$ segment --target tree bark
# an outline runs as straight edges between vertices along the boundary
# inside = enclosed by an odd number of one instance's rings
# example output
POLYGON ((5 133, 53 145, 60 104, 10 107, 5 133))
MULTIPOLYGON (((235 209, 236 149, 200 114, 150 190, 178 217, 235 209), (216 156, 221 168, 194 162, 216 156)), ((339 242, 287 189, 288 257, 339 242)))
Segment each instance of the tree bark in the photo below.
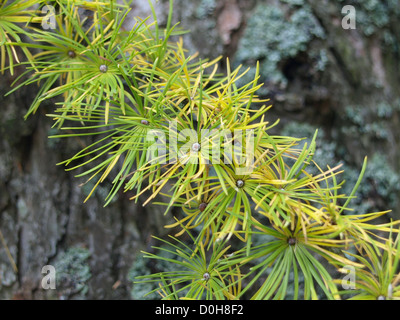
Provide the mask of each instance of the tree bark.
MULTIPOLYGON (((202 58, 229 57, 234 65, 242 64, 246 67, 254 67, 257 59, 263 67, 260 81, 265 83, 262 90, 274 106, 269 115, 271 122, 280 117, 281 123, 273 130, 277 133, 288 132, 291 123, 306 124, 313 128, 319 128, 325 134, 318 140, 321 155, 331 155, 329 166, 342 162, 350 172, 360 170, 364 155, 374 160, 375 172, 368 173, 361 192, 362 201, 356 202, 356 209, 371 208, 380 210, 395 209, 389 217, 400 218, 400 213, 396 206, 400 189, 400 132, 399 128, 400 98, 400 9, 394 10, 395 1, 362 1, 294 0, 279 1, 211 0, 175 0, 174 21, 181 21, 181 27, 192 31, 183 38, 189 52, 199 51, 202 58), (342 7, 346 4, 355 5, 357 17, 356 30, 342 29, 342 7), (287 47, 275 41, 279 35, 284 36, 282 27, 294 31, 292 42, 288 37, 287 47), (251 35, 260 33, 260 39, 253 39, 251 35), (274 17, 267 21, 262 17, 274 17)), ((62 165, 55 165, 69 157, 88 141, 77 139, 50 139, 52 120, 45 116, 46 111, 54 107, 49 103, 25 122, 23 117, 37 90, 34 86, 26 87, 5 98, 4 94, 10 89, 13 78, 8 74, 1 76, 0 89, 2 116, 0 120, 0 231, 4 239, 0 246, 0 299, 134 299, 129 272, 138 260, 140 249, 150 250, 151 235, 161 236, 169 232, 162 227, 171 219, 171 215, 164 216, 162 208, 152 205, 143 207, 128 200, 129 195, 121 193, 109 206, 103 207, 106 187, 100 187, 93 197, 84 204, 88 189, 83 178, 74 178, 75 172, 66 172, 62 165), (71 266, 68 261, 78 261, 81 267, 73 282, 68 280, 68 271, 60 281, 56 290, 43 290, 42 285, 42 266, 50 265, 71 266)), ((146 1, 134 1, 132 14, 146 16, 151 13, 146 1)), ((165 23, 168 1, 162 0, 156 6, 160 23, 165 23)), ((221 59, 221 67, 226 66, 226 59, 221 59)))

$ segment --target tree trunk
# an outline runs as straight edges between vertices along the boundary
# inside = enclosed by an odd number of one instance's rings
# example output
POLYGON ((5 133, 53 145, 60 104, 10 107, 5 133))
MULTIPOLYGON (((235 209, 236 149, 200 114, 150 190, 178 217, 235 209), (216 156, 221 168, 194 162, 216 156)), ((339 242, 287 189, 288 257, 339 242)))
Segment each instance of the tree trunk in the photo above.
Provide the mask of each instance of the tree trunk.
MULTIPOLYGON (((389 217, 400 218, 400 213, 397 207, 400 190, 400 128, 399 124, 400 104, 400 9, 396 0, 374 1, 282 0, 249 1, 245 0, 175 0, 174 21, 181 21, 181 27, 192 31, 183 38, 190 52, 199 51, 202 58, 213 58, 222 55, 221 66, 226 66, 226 56, 236 66, 250 67, 249 76, 254 70, 256 60, 260 60, 261 82, 265 83, 259 94, 271 99, 270 121, 281 118, 280 124, 272 130, 277 133, 297 135, 310 138, 316 128, 321 131, 315 158, 320 164, 333 166, 343 162, 348 182, 344 188, 346 192, 351 189, 365 156, 369 156, 370 166, 359 192, 360 199, 354 202, 355 211, 395 209, 389 217), (356 10, 356 29, 343 29, 341 9, 346 4, 353 5, 356 10)), ((89 141, 78 139, 47 139, 53 133, 52 120, 44 114, 53 107, 50 103, 26 121, 23 117, 37 90, 34 86, 26 87, 4 98, 14 78, 7 74, 1 77, 2 116, 0 120, 0 241, 0 299, 124 299, 139 298, 132 288, 132 274, 143 271, 138 254, 141 249, 151 250, 151 235, 161 236, 169 232, 162 227, 171 219, 171 215, 164 216, 162 208, 152 205, 143 207, 128 200, 129 195, 121 193, 109 206, 103 207, 107 186, 101 186, 87 202, 83 202, 90 189, 83 178, 75 178, 76 171, 66 172, 62 165, 56 165, 72 155, 89 141), (42 280, 45 275, 42 271, 44 265, 57 265, 57 289, 43 290, 42 280)), ((134 1, 132 14, 146 16, 151 14, 146 0, 134 1)), ((165 23, 168 1, 162 0, 156 6, 160 23, 165 23)))

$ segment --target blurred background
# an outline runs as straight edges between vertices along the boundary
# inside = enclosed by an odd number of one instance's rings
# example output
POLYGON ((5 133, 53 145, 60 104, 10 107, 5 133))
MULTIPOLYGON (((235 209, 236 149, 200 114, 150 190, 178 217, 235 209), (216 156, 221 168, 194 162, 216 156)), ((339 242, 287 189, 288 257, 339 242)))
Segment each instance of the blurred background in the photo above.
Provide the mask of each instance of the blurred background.
MULTIPOLYGON (((361 213, 393 209, 386 219, 399 219, 400 163, 400 0, 174 0, 174 22, 181 22, 180 26, 191 31, 183 37, 185 47, 192 53, 199 52, 201 58, 225 57, 220 62, 223 71, 228 57, 233 65, 251 69, 243 82, 254 75, 256 61, 260 61, 261 81, 264 85, 258 93, 269 99, 273 107, 269 112, 270 122, 280 119, 280 123, 273 129, 273 133, 311 139, 316 129, 319 130, 315 159, 321 167, 343 165, 344 192, 350 192, 358 176, 364 157, 368 156, 368 167, 362 184, 353 203, 354 211, 361 213), (346 15, 341 9, 347 4, 355 8, 355 29, 344 29, 341 24, 346 15)), ((168 232, 162 227, 172 219, 171 215, 164 216, 162 208, 152 205, 144 207, 129 201, 129 195, 121 193, 108 207, 102 207, 108 190, 107 182, 100 186, 90 201, 83 202, 93 186, 81 185, 85 180, 73 177, 77 172, 65 172, 64 167, 55 165, 72 156, 85 141, 80 139, 47 139, 56 132, 51 128, 52 120, 44 115, 52 107, 50 103, 26 121, 22 119, 36 92, 35 86, 22 88, 12 95, 4 97, 14 79, 21 73, 22 69, 12 77, 7 73, 0 78, 0 233, 0 299, 140 299, 149 288, 144 285, 132 285, 133 277, 169 267, 150 264, 141 258, 139 250, 151 250, 151 235, 163 236, 168 232), (41 285, 43 265, 55 265, 57 272, 57 290, 44 290, 41 285)), ((133 24, 132 16, 148 17, 151 13, 147 0, 133 0, 131 16, 126 23, 127 28, 133 24)), ((168 11, 168 0, 160 0, 154 3, 161 25, 165 23, 168 11)))

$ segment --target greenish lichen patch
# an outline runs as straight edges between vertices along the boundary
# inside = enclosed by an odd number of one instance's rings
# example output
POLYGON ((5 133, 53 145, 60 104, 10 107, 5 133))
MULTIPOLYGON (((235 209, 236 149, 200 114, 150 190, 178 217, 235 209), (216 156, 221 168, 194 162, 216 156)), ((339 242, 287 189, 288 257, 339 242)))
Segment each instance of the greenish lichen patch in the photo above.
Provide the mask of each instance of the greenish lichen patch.
POLYGON ((56 271, 56 279, 57 291, 61 293, 65 297, 71 297, 73 296, 84 297, 88 290, 88 281, 91 277, 91 273, 89 263, 90 253, 86 248, 72 247, 60 255, 59 256, 54 266, 56 271))
POLYGON ((320 71, 324 71, 329 62, 327 50, 325 49, 320 49, 314 56, 314 57, 316 61, 315 65, 317 70, 320 71))
POLYGON ((203 19, 212 14, 215 10, 217 5, 216 0, 201 0, 195 12, 195 14, 196 18, 201 19, 203 19))
POLYGON ((347 106, 345 109, 344 118, 349 124, 342 127, 342 132, 347 135, 358 135, 360 134, 367 135, 372 138, 385 139, 390 135, 388 126, 387 125, 387 120, 391 118, 398 109, 397 103, 390 104, 386 102, 381 102, 372 108, 368 108, 362 105, 357 105, 347 106))
POLYGON ((393 106, 385 102, 382 102, 377 105, 376 112, 379 118, 384 119, 388 119, 392 117, 394 112, 396 111, 396 106, 393 106))
MULTIPOLYGON (((255 61, 260 61, 260 66, 261 82, 281 87, 286 88, 287 80, 280 70, 279 63, 286 59, 295 57, 300 52, 306 50, 309 42, 314 38, 325 38, 325 33, 312 13, 310 7, 306 5, 293 9, 288 16, 281 8, 272 5, 262 4, 258 4, 254 10, 247 23, 247 27, 238 47, 235 58, 235 65, 242 64, 246 66, 254 65, 255 61)), ((239 84, 248 82, 255 75, 255 70, 253 66, 248 74, 239 84)), ((269 94, 265 87, 258 93, 263 94, 269 94)))
MULTIPOLYGON (((134 300, 158 300, 161 298, 159 294, 153 292, 149 294, 148 293, 157 288, 157 284, 146 282, 141 282, 137 283, 133 283, 131 293, 131 298, 134 300)), ((150 268, 149 270, 147 263, 148 261, 144 259, 142 255, 139 255, 134 262, 128 274, 128 279, 131 283, 136 281, 135 277, 149 275, 151 274, 150 268)))
POLYGON ((345 0, 338 0, 345 5, 353 5, 356 10, 356 15, 357 29, 360 29, 365 35, 369 36, 377 32, 381 32, 381 29, 385 27, 389 24, 390 18, 390 13, 400 17, 400 8, 398 0, 355 0, 351 1, 345 0))

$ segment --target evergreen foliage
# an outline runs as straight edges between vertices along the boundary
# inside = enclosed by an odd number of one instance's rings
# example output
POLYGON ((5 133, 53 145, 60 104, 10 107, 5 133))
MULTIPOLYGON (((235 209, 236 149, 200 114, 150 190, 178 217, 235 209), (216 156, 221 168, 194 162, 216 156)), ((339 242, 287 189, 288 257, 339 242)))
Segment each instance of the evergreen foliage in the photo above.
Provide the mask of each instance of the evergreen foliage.
MULTIPOLYGON (((54 138, 91 137, 93 142, 62 163, 69 170, 80 169, 79 176, 85 176, 94 186, 88 198, 99 184, 111 180, 105 206, 121 191, 130 192, 134 201, 146 196, 144 203, 155 202, 165 206, 165 214, 171 214, 171 207, 180 208, 176 223, 165 227, 180 229, 168 239, 155 238, 163 244, 145 257, 166 262, 172 266, 169 270, 137 276, 135 282, 156 283, 160 286, 151 291, 166 299, 340 299, 343 293, 354 299, 398 299, 400 295, 400 277, 398 272, 399 240, 391 234, 398 232, 398 221, 387 223, 376 222, 388 212, 354 212, 351 205, 366 169, 366 158, 353 190, 348 194, 343 193, 340 166, 322 168, 314 160, 317 131, 306 144, 296 137, 270 134, 270 129, 278 124, 268 122, 269 104, 258 97, 259 64, 254 65, 252 79, 242 82, 248 71, 240 66, 233 70, 228 59, 226 70, 218 70, 218 60, 206 61, 188 55, 179 36, 185 32, 172 23, 173 5, 171 0, 169 17, 165 27, 159 26, 153 7, 153 22, 137 18, 132 30, 125 30, 124 21, 129 11, 128 5, 117 5, 115 1, 52 1, 6 0, 0 7, 1 70, 13 73, 16 64, 26 65, 26 70, 16 81, 11 93, 26 85, 37 86, 38 92, 26 116, 32 116, 46 100, 58 101, 49 115, 60 132, 54 138), (360 275, 355 291, 343 291, 335 272, 350 266, 360 275), (39 8, 45 5, 54 5, 56 29, 43 30, 39 23, 43 17, 39 8), (25 61, 18 59, 17 50, 25 55, 25 61), (167 202, 160 202, 158 195, 163 195, 167 202), (31 8, 34 3, 41 5, 37 10, 31 8), (239 140, 235 132, 243 133, 239 140)), ((266 34, 276 48, 285 44, 273 34, 266 34)), ((276 15, 271 8, 266 18, 276 15)), ((307 40, 298 39, 300 48, 307 40)))

